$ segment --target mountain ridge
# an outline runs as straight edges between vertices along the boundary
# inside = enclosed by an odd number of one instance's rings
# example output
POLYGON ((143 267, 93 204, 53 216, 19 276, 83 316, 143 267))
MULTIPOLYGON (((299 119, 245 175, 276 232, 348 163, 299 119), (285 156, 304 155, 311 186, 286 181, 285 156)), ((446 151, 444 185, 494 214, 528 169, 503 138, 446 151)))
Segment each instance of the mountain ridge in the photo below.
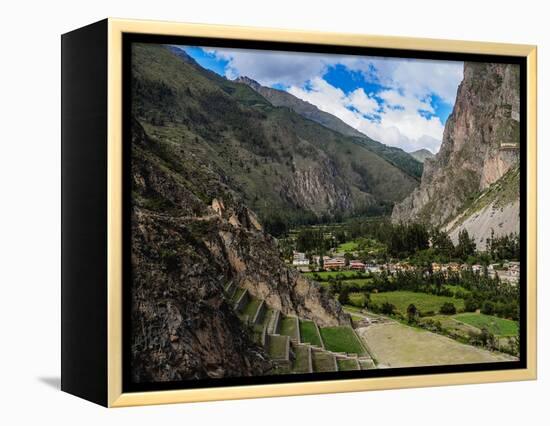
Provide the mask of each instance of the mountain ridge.
POLYGON ((379 214, 410 193, 418 184, 417 180, 374 152, 361 146, 355 138, 343 135, 305 118, 288 108, 274 106, 260 94, 247 85, 230 81, 193 63, 163 46, 137 45, 135 49, 142 54, 136 60, 136 77, 134 87, 134 114, 147 131, 182 144, 204 159, 205 163, 222 169, 233 190, 240 193, 251 208, 265 221, 267 216, 284 216, 282 220, 299 221, 317 221, 323 217, 338 217, 368 212, 379 214), (156 99, 162 96, 162 104, 156 99))
POLYGON ((318 108, 318 107, 291 94, 285 91, 263 86, 256 81, 246 76, 240 76, 233 81, 247 85, 264 97, 264 98, 275 106, 288 108, 307 119, 311 120, 339 133, 343 135, 353 137, 356 143, 377 154, 416 179, 420 179, 422 172, 422 164, 410 154, 399 148, 389 146, 374 140, 368 136, 349 125, 339 118, 318 108))

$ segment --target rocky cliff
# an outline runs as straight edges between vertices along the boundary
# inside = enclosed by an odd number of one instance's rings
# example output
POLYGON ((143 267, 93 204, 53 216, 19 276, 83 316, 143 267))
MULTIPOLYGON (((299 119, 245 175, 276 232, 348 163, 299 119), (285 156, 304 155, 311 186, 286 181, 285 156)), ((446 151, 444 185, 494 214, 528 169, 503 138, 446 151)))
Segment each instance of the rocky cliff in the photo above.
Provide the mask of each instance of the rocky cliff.
POLYGON ((318 285, 287 269, 280 259, 275 240, 264 232, 256 216, 225 183, 229 179, 211 162, 203 162, 183 145, 151 137, 137 120, 132 125, 132 238, 131 257, 133 278, 131 336, 132 378, 136 383, 239 376, 261 375, 269 371, 272 365, 263 349, 252 342, 246 330, 234 312, 231 302, 224 296, 224 286, 230 282, 246 287, 249 291, 285 313, 313 319, 324 326, 342 324, 349 321, 339 304, 323 295, 318 285))
MULTIPOLYGON (((441 149, 434 158, 426 160, 420 186, 402 202, 395 206, 392 215, 392 220, 396 222, 417 220, 436 226, 450 226, 453 230, 457 230, 457 215, 464 215, 470 205, 518 163, 519 155, 519 108, 520 100, 519 67, 515 65, 478 63, 466 62, 464 66, 464 78, 458 89, 455 106, 445 126, 441 149)), ((484 228, 494 228, 497 233, 500 228, 499 212, 495 210, 493 215, 485 223, 484 228)), ((513 201, 519 199, 519 184, 514 189, 513 201)), ((460 223, 466 222, 467 217, 462 217, 460 223)), ((519 223, 519 214, 515 220, 519 223)))

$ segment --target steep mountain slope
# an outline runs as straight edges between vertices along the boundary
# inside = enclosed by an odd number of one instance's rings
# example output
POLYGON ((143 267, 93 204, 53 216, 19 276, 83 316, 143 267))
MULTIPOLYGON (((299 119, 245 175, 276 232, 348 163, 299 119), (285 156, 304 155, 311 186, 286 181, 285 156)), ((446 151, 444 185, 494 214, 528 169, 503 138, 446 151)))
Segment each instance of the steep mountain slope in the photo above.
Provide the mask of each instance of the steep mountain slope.
POLYGON ((247 288, 252 295, 265 300, 285 314, 298 315, 328 326, 350 323, 339 304, 321 293, 319 286, 286 267, 280 259, 275 241, 263 231, 255 216, 226 184, 227 178, 213 163, 201 160, 180 141, 150 137, 138 122, 134 120, 132 128, 132 279, 132 379, 138 383, 221 377, 260 375, 270 370, 271 363, 262 348, 253 343, 235 313, 231 301, 224 296, 224 286, 228 283, 247 288))
POLYGON ((332 115, 321 110, 311 103, 304 101, 287 92, 263 86, 254 80, 246 76, 242 76, 233 81, 238 83, 242 83, 247 85, 256 91, 269 101, 273 105, 279 107, 285 107, 290 109, 302 116, 340 133, 347 136, 358 137, 364 137, 366 136, 354 128, 348 125, 340 119, 332 115))
POLYGON ((235 83, 203 69, 183 52, 174 53, 174 48, 150 45, 136 45, 133 53, 134 69, 133 100, 134 114, 152 136, 177 143, 204 161, 211 162, 222 171, 228 186, 238 193, 263 222, 269 222, 274 215, 281 216, 288 222, 295 223, 327 217, 382 211, 409 194, 418 184, 416 180, 375 153, 357 144, 354 138, 344 136, 301 116, 286 108, 275 107, 262 96, 244 84, 235 83))
POLYGON ((418 162, 424 163, 426 159, 431 158, 429 159, 436 157, 433 153, 426 149, 420 149, 418 150, 410 153, 411 156, 415 158, 418 162))
POLYGON ((302 100, 287 92, 263 86, 254 80, 247 77, 238 77, 235 82, 246 84, 264 97, 274 106, 288 108, 300 115, 308 119, 318 123, 343 135, 353 137, 356 143, 375 153, 388 161, 406 173, 416 178, 420 178, 422 171, 422 164, 412 156, 401 149, 385 145, 370 138, 344 122, 340 119, 332 115, 321 110, 314 105, 302 100))
POLYGON ((495 236, 508 235, 512 233, 519 234, 520 201, 519 196, 519 166, 514 166, 506 174, 481 193, 472 203, 465 206, 462 211, 444 227, 455 244, 458 240, 459 232, 464 229, 468 230, 469 235, 475 238, 477 249, 485 251, 487 239, 491 237, 493 231, 495 236))
MULTIPOLYGON (((479 63, 464 63, 464 78, 458 89, 457 98, 453 111, 446 124, 441 147, 435 158, 426 160, 420 186, 410 196, 394 207, 392 218, 395 222, 418 220, 437 226, 441 226, 452 223, 456 216, 465 212, 485 190, 500 179, 518 163, 519 153, 519 67, 515 65, 479 63)), ((484 228, 494 228, 496 233, 502 232, 500 215, 496 209, 489 220, 485 221, 484 228)), ((507 205, 519 199, 519 185, 515 185, 506 192, 514 191, 513 197, 507 196, 507 205)), ((459 230, 456 220, 451 226, 455 231, 459 230)), ((515 224, 510 223, 511 219, 507 219, 510 228, 515 228, 515 224)), ((459 223, 468 223, 467 218, 463 217, 459 223)), ((520 221, 518 215, 514 222, 520 221)))

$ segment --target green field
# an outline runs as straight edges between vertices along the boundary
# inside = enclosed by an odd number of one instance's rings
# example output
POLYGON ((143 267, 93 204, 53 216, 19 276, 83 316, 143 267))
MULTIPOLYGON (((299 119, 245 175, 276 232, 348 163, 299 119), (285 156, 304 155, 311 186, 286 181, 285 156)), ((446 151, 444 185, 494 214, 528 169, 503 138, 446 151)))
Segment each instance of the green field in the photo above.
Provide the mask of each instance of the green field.
POLYGON ((516 336, 518 333, 518 323, 515 321, 482 314, 472 313, 465 313, 452 316, 456 320, 480 329, 485 328, 496 336, 499 337, 503 337, 516 336))
POLYGON ((360 278, 361 274, 355 271, 327 271, 323 272, 307 272, 303 274, 309 278, 316 279, 322 281, 326 281, 330 278, 336 278, 339 276, 345 279, 354 278, 360 278))
POLYGON ((297 339, 298 337, 296 322, 297 322, 295 317, 286 317, 281 320, 281 322, 279 334, 283 335, 288 336, 292 339, 297 339))
POLYGON ((408 307, 412 302, 421 313, 430 312, 439 312, 440 307, 447 302, 453 303, 458 311, 464 308, 464 300, 451 297, 434 295, 430 294, 407 291, 393 291, 395 292, 373 293, 371 295, 371 302, 376 304, 379 306, 386 302, 392 303, 401 314, 406 314, 408 307))
POLYGON ((449 290, 454 294, 452 295, 456 295, 456 293, 461 292, 466 296, 470 294, 471 292, 463 287, 459 285, 453 285, 445 284, 447 285, 443 285, 443 288, 447 290, 449 290))
POLYGON ((301 338, 302 342, 307 343, 321 347, 322 345, 314 323, 313 321, 301 320, 300 323, 300 330, 301 338))
POLYGON ((367 299, 364 293, 352 293, 350 294, 349 295, 349 303, 353 306, 361 308, 365 306, 367 302, 367 299))
POLYGON ((350 241, 339 245, 336 249, 336 252, 352 252, 357 250, 358 248, 358 243, 354 241, 350 241))
POLYGON ((361 343, 357 338, 351 327, 345 326, 339 326, 337 327, 325 327, 320 329, 321 336, 323 340, 326 349, 334 352, 338 352, 362 354, 364 353, 364 349, 361 343))

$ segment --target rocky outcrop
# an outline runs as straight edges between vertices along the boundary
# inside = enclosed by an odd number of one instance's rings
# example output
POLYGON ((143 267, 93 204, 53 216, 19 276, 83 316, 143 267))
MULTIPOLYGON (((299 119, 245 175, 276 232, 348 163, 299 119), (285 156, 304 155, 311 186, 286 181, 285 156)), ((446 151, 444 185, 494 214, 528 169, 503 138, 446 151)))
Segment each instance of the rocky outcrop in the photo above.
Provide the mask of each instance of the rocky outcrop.
POLYGON ((420 149, 409 153, 411 154, 410 155, 418 161, 422 163, 424 163, 426 159, 429 159, 434 158, 434 154, 430 151, 426 149, 420 149))
POLYGON ((193 153, 166 142, 150 138, 138 122, 134 122, 132 130, 132 190, 133 194, 131 259, 132 265, 131 369, 133 381, 139 383, 222 377, 262 375, 269 371, 272 365, 264 350, 251 341, 249 334, 235 314, 231 301, 223 295, 226 283, 233 282, 285 313, 312 319, 323 325, 343 324, 349 321, 339 304, 322 294, 318 285, 287 269, 280 259, 276 243, 263 229, 255 215, 224 182, 226 178, 211 164, 205 164, 195 158, 193 153))
POLYGON ((395 222, 420 221, 436 226, 442 226, 449 223, 483 191, 500 179, 513 167, 518 163, 519 149, 519 67, 515 65, 480 63, 468 63, 464 64, 464 78, 458 89, 456 101, 453 111, 446 123, 441 147, 435 158, 426 160, 420 186, 408 197, 394 207, 391 219, 395 222))

